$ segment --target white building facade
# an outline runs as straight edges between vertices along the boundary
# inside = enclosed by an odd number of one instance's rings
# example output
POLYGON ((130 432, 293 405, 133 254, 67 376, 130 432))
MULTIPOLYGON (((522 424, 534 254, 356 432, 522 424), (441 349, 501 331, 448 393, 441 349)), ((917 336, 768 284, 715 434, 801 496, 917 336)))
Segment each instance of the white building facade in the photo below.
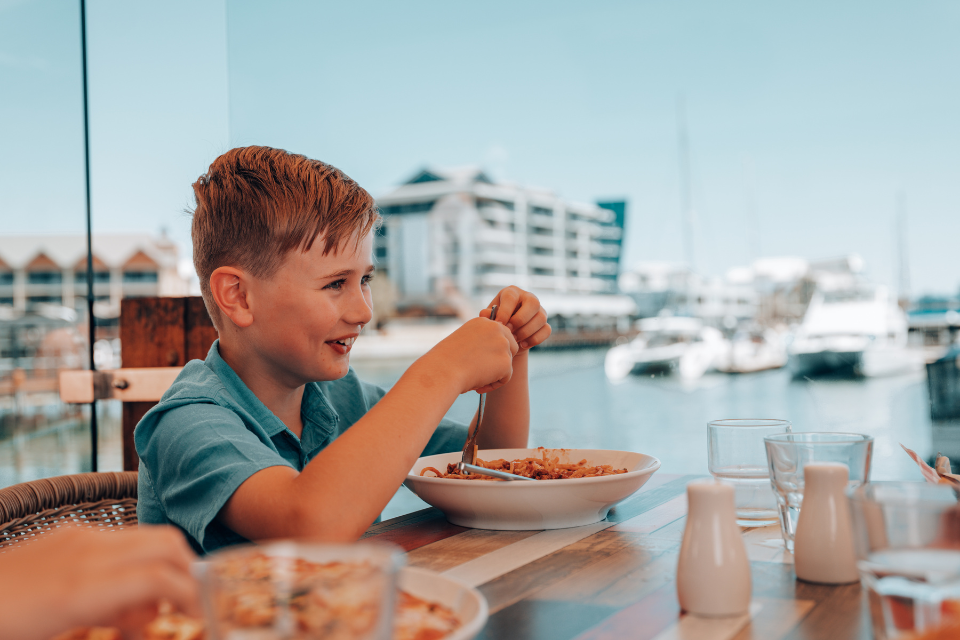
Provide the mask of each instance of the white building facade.
POLYGON ((441 296, 452 287, 469 299, 486 301, 507 285, 516 285, 541 295, 582 298, 586 295, 616 294, 625 204, 619 201, 600 205, 569 202, 550 192, 493 182, 480 169, 425 170, 376 201, 385 220, 375 243, 378 266, 394 282, 402 298, 441 296))
MULTIPOLYGON (((87 254, 86 237, 82 235, 38 235, 34 236, 0 236, 0 306, 10 307, 17 312, 29 311, 41 304, 62 306, 74 309, 85 307, 87 292, 87 254)), ((188 294, 188 281, 178 273, 178 253, 176 245, 164 236, 157 237, 146 234, 95 235, 92 240, 95 311, 98 317, 115 317, 119 312, 120 300, 125 297, 166 296, 182 296, 188 294)))

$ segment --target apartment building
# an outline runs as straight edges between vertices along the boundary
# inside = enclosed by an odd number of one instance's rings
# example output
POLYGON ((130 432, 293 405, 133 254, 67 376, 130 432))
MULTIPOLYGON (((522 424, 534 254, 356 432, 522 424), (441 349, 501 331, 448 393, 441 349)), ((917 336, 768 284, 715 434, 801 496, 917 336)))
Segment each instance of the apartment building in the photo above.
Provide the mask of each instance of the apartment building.
POLYGON ((486 301, 505 286, 514 284, 541 295, 591 300, 592 296, 616 294, 625 210, 625 202, 592 204, 569 202, 548 191, 493 181, 478 168, 456 169, 425 169, 377 201, 385 220, 376 240, 377 266, 395 283, 401 298, 441 296, 452 287, 467 298, 486 301))
MULTIPOLYGON (((86 237, 82 235, 0 235, 0 305, 21 312, 34 310, 39 305, 55 305, 75 309, 85 305, 87 293, 87 252, 86 237)), ((187 295, 189 283, 178 273, 178 253, 176 245, 166 237, 146 234, 121 235, 95 235, 92 240, 95 310, 97 316, 103 318, 115 317, 119 312, 120 300, 125 297, 164 296, 187 295)))

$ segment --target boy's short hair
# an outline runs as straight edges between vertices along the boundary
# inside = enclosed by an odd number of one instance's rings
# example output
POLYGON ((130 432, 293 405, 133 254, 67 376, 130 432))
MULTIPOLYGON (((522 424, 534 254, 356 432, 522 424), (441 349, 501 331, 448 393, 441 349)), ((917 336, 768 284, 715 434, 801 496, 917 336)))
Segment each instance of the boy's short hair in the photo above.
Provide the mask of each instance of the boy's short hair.
POLYGON ((362 238, 381 221, 374 200, 369 193, 338 169, 325 163, 279 149, 261 146, 234 148, 218 157, 193 185, 196 202, 192 223, 193 258, 205 304, 215 326, 220 329, 220 311, 211 294, 210 277, 213 271, 222 266, 237 267, 257 277, 269 277, 277 270, 288 253, 296 248, 306 252, 321 233, 324 239, 324 254, 340 249, 357 231, 362 238))

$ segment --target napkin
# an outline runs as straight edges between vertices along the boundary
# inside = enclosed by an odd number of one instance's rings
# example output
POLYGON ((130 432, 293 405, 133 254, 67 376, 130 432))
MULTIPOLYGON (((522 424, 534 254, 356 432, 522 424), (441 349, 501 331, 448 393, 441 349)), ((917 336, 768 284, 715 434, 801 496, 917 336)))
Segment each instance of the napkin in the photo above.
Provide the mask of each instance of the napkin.
POLYGON ((901 446, 904 450, 918 465, 924 478, 929 482, 935 484, 945 484, 960 489, 960 475, 952 473, 951 464, 949 458, 938 453, 935 462, 935 467, 931 467, 924 461, 913 450, 906 448, 901 442, 901 446))

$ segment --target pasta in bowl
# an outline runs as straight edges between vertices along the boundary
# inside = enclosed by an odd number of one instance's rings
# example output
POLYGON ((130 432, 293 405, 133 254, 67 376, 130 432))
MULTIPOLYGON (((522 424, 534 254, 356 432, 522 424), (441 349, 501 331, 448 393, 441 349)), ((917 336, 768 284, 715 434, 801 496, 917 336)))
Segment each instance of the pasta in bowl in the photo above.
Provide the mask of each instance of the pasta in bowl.
POLYGON ((452 524, 473 528, 508 530, 531 530, 565 528, 592 524, 603 520, 613 506, 636 492, 660 466, 660 461, 649 455, 625 451, 590 449, 538 449, 480 450, 477 458, 500 469, 529 472, 538 482, 511 482, 459 476, 450 473, 461 458, 460 452, 423 457, 415 463, 404 483, 410 490, 427 503, 441 510, 452 524))

